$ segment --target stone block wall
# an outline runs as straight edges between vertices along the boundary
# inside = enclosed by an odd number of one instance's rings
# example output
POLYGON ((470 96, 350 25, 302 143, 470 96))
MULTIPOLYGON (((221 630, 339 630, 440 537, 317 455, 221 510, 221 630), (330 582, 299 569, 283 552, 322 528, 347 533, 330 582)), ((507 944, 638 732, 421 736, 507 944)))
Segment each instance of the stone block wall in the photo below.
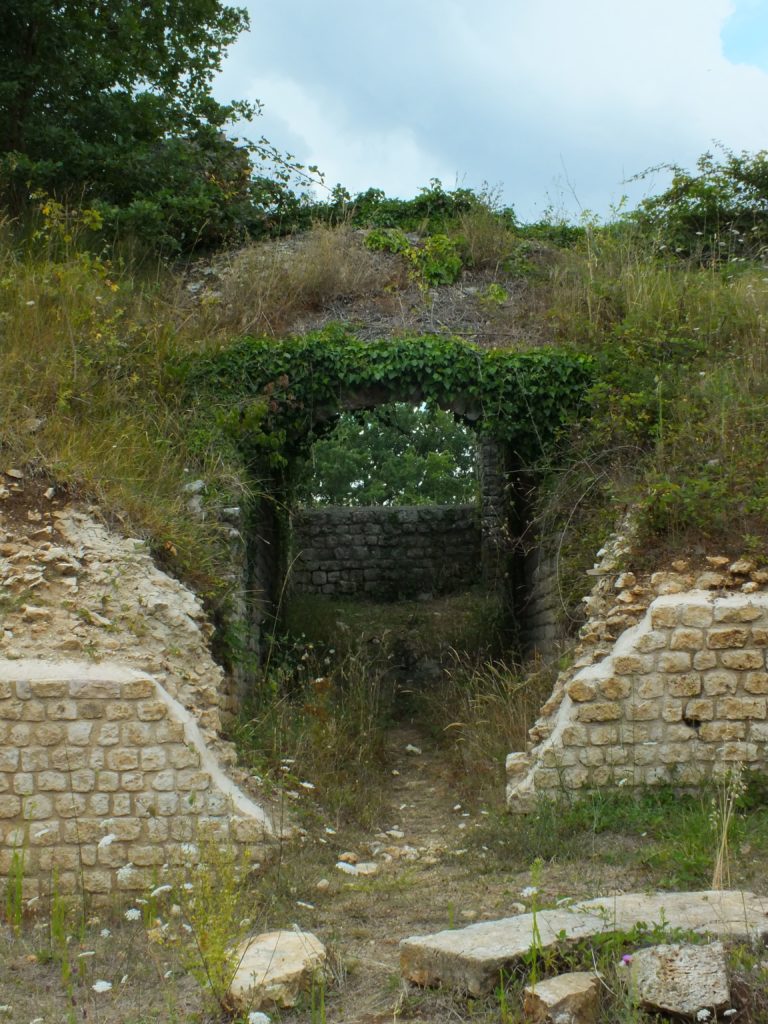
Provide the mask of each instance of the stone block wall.
MULTIPOLYGON (((726 593, 695 589, 664 594, 652 600, 637 624, 622 632, 606 656, 563 677, 530 736, 536 741, 527 751, 508 755, 508 804, 512 810, 530 810, 537 794, 555 796, 560 792, 587 788, 664 783, 690 787, 739 766, 768 770, 768 593, 752 591, 755 584, 748 581, 745 593, 726 593)), ((662 588, 671 586, 668 579, 659 582, 662 588)))
POLYGON ((262 843, 277 833, 267 811, 248 797, 222 772, 203 739, 195 719, 150 676, 113 664, 53 663, 21 660, 0 662, 0 876, 8 876, 14 856, 23 858, 24 894, 28 898, 49 892, 55 870, 58 892, 71 893, 82 887, 96 903, 109 901, 116 893, 142 891, 158 884, 158 877, 195 854, 196 844, 211 836, 263 853, 262 843))
POLYGON ((562 601, 558 590, 557 561, 555 557, 538 550, 527 557, 525 564, 525 573, 527 581, 527 592, 522 611, 521 631, 525 652, 530 655, 537 653, 545 657, 551 657, 564 634, 562 601))
POLYGON ((473 505, 450 506, 378 507, 358 508, 335 507, 303 510, 293 518, 293 546, 298 557, 292 571, 291 582, 294 592, 320 594, 332 597, 362 595, 371 599, 389 600, 447 593, 467 588, 482 579, 480 524, 477 507, 473 505))

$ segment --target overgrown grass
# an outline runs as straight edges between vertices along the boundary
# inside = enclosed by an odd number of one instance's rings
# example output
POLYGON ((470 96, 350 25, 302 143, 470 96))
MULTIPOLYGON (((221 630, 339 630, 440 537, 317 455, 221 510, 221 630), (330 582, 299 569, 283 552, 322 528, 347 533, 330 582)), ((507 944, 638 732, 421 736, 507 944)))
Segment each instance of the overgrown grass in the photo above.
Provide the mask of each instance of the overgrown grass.
POLYGON ((283 796, 288 793, 306 810, 310 802, 323 811, 337 824, 352 821, 368 827, 376 822, 382 806, 383 774, 386 765, 385 732, 392 710, 395 688, 388 671, 388 651, 385 643, 351 645, 342 652, 304 640, 290 642, 285 638, 269 659, 251 705, 245 709, 235 735, 242 760, 261 777, 280 785, 283 796))
MULTIPOLYGON (((660 238, 650 236, 629 221, 605 227, 590 226, 577 246, 560 251, 538 293, 555 338, 590 352, 596 358, 597 375, 590 419, 577 425, 552 460, 551 486, 538 514, 556 524, 565 523, 579 536, 581 522, 604 522, 614 507, 632 505, 638 510, 638 561, 651 565, 670 550, 697 546, 720 547, 733 556, 761 551, 768 541, 768 481, 760 452, 768 426, 766 347, 768 304, 765 267, 736 258, 701 267, 671 254, 660 238)), ((589 553, 578 559, 577 574, 589 565, 589 553)))
POLYGON ((478 659, 454 651, 453 661, 440 684, 423 696, 423 715, 456 767, 460 786, 476 798, 482 798, 491 804, 498 801, 503 791, 503 771, 506 755, 512 750, 525 749, 528 734, 544 701, 551 692, 558 666, 512 664, 501 660, 478 659))
POLYGON ((729 851, 729 864, 733 884, 747 887, 761 877, 763 860, 768 847, 768 811, 764 805, 765 778, 756 774, 745 777, 745 790, 734 802, 732 816, 724 823, 718 809, 722 802, 722 783, 705 786, 696 794, 682 793, 669 786, 650 787, 636 793, 620 791, 595 791, 573 798, 539 799, 532 813, 524 815, 502 815, 490 820, 472 840, 492 857, 510 865, 530 862, 537 856, 554 863, 585 860, 631 866, 646 871, 650 885, 671 889, 695 889, 712 887, 724 834, 729 851))
POLYGON ((382 266, 362 244, 361 237, 346 225, 335 227, 316 223, 300 240, 251 245, 222 260, 219 294, 203 305, 200 312, 202 323, 217 334, 226 331, 231 336, 244 333, 276 337, 292 328, 297 317, 341 298, 348 300, 370 294, 380 294, 405 276, 393 265, 389 274, 383 273, 382 266))
POLYGON ((97 501, 105 512, 120 517, 128 530, 140 532, 205 591, 215 585, 219 547, 215 520, 204 522, 189 511, 183 486, 193 472, 204 476, 215 490, 243 493, 245 480, 234 465, 225 467, 213 444, 192 447, 187 430, 189 418, 178 406, 166 367, 183 352, 201 346, 200 336, 187 329, 170 313, 163 297, 164 272, 152 280, 140 279, 109 260, 78 246, 79 218, 55 206, 31 239, 17 240, 7 223, 0 238, 0 364, 0 442, 5 466, 17 464, 67 483, 72 491, 97 501))
POLYGON ((52 200, 44 200, 36 223, 23 229, 7 220, 0 224, 0 441, 3 467, 16 465, 68 484, 71 493, 96 501, 103 512, 120 520, 126 530, 144 535, 161 558, 205 594, 221 594, 224 547, 215 514, 203 518, 191 509, 183 485, 198 476, 206 481, 206 506, 246 505, 258 479, 245 471, 241 458, 210 416, 198 417, 187 395, 182 400, 178 368, 187 355, 224 345, 241 329, 276 334, 293 318, 342 296, 362 293, 379 282, 365 252, 346 228, 319 227, 290 252, 253 248, 234 258, 221 277, 221 294, 192 298, 183 276, 164 265, 125 264, 105 250, 94 252, 88 210, 69 210, 52 200))

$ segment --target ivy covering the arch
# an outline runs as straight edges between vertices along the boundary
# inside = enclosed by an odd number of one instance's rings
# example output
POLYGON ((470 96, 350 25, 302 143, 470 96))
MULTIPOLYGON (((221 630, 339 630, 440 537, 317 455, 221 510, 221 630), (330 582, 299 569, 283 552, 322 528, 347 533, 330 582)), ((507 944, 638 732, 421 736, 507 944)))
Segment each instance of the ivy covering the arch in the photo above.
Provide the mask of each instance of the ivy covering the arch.
POLYGON ((594 376, 590 357, 560 349, 546 348, 520 353, 505 349, 484 349, 460 339, 435 335, 363 341, 346 328, 335 325, 324 330, 282 340, 245 337, 216 352, 188 359, 180 370, 189 394, 206 416, 212 415, 221 430, 235 443, 252 466, 283 467, 300 454, 348 408, 372 408, 391 401, 430 402, 452 411, 458 418, 474 426, 479 433, 507 444, 525 464, 540 457, 569 421, 581 411, 594 376))

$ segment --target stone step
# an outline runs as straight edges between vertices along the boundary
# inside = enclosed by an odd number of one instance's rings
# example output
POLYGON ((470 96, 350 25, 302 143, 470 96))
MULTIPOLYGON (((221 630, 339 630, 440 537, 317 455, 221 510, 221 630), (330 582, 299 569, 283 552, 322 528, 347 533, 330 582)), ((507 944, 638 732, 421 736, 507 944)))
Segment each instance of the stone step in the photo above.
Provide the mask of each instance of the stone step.
MULTIPOLYGON (((542 949, 550 948, 562 939, 570 943, 608 932, 629 931, 642 922, 650 926, 664 924, 667 931, 681 929, 737 941, 767 940, 768 936, 768 900, 749 892, 712 890, 680 893, 624 894, 579 902, 568 907, 539 911, 535 916, 542 949)), ((403 940, 400 945, 401 972, 406 979, 422 986, 446 986, 475 995, 487 994, 498 983, 501 971, 509 968, 529 952, 533 944, 534 914, 527 913, 516 916, 403 940)))

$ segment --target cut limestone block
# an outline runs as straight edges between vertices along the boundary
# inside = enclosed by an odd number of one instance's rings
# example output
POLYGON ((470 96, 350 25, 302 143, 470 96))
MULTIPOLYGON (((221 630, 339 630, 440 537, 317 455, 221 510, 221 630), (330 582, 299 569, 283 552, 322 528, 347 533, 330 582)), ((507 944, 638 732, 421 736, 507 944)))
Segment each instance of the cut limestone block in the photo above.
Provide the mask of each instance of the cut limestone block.
POLYGON ((712 1017, 731 1004, 724 947, 720 941, 701 946, 686 944, 660 945, 640 950, 633 955, 630 967, 633 987, 643 1007, 650 1010, 695 1018, 700 1011, 709 1010, 712 1017))
POLYGON ((250 937, 238 946, 234 954, 238 966, 230 987, 230 995, 236 1007, 241 1010, 256 1010, 267 1008, 294 1006, 301 992, 308 990, 321 971, 326 959, 326 947, 310 932, 281 930, 250 937))
POLYGON ((524 1018, 532 1024, 595 1024, 599 1010, 600 976, 591 972, 572 972, 556 977, 526 988, 524 994, 524 1018))
MULTIPOLYGON (((663 923, 669 928, 689 930, 716 937, 750 941, 768 938, 768 901, 751 893, 732 891, 703 891, 688 893, 626 894, 576 903, 569 908, 538 911, 536 916, 542 948, 547 949, 563 938, 572 942, 599 934, 630 930, 641 921, 650 925, 663 923)), ((533 942, 534 914, 526 914, 405 939, 401 943, 401 972, 406 979, 423 986, 444 985, 477 995, 489 993, 498 982, 500 973, 529 952, 533 942)))

